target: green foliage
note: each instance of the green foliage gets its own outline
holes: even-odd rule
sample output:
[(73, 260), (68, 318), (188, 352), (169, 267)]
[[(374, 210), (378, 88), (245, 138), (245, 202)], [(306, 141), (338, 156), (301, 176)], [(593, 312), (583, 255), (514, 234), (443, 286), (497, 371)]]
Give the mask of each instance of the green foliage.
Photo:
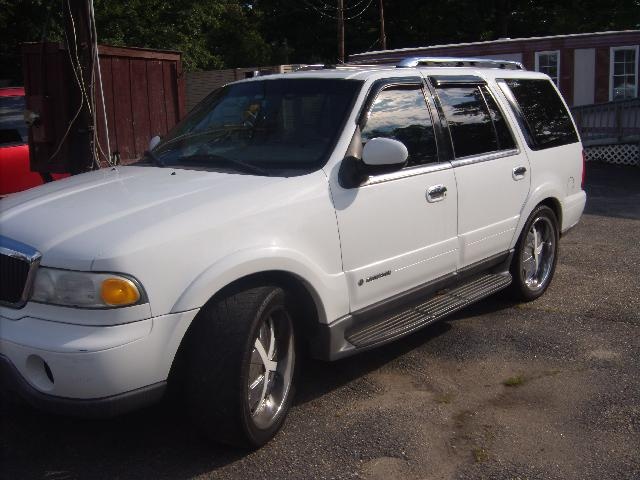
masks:
[[(130, 0), (124, 1), (94, 0), (100, 43), (183, 51), (185, 69), (191, 70), (292, 63), (333, 63), (337, 57), (337, 32), (333, 0)], [(502, 37), (525, 37), (640, 28), (640, 1), (569, 0), (565, 2), (554, 0), (441, 0), (434, 2), (419, 0), (384, 0), (388, 48), (398, 48), (495, 39)], [(21, 75), (19, 44), (28, 41), (39, 41), (45, 31), (49, 40), (62, 40), (62, 10), (66, 0), (0, 0), (0, 78), (14, 77), (19, 83)], [(379, 49), (378, 1), (373, 1), (362, 15), (350, 19), (360, 8), (346, 11), (346, 54)], [(328, 8), (325, 15), (311, 8), (309, 4)], [(344, 0), (347, 9), (357, 4), (359, 0)]]
[(20, 44), (24, 42), (39, 41), (45, 33), (51, 39), (59, 41), (62, 37), (62, 22), (58, 4), (45, 0), (0, 0), (0, 79), (7, 78), (20, 78), (22, 74), (21, 67), (21, 57)]
[(95, 7), (98, 36), (101, 43), (122, 46), (130, 46), (172, 50), (181, 50), (184, 54), (184, 65), (187, 70), (220, 68), (224, 65), (221, 57), (215, 54), (209, 46), (206, 32), (219, 30), (224, 20), (224, 7), (219, 0), (130, 0), (126, 2), (107, 0), (95, 0)]

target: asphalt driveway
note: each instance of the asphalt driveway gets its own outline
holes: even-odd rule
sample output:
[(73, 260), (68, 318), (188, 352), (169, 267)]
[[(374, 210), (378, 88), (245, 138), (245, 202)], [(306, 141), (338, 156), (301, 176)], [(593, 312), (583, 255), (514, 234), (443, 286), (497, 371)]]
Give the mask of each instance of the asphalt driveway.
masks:
[(498, 294), (442, 322), (389, 346), (335, 363), (307, 362), (295, 406), (278, 438), (257, 452), (245, 453), (209, 444), (195, 433), (181, 415), (162, 405), (109, 421), (92, 421), (50, 416), (22, 406), (3, 405), (0, 473), (6, 479), (164, 478), (267, 479), (335, 478), (406, 479), (640, 479), (640, 168), (588, 165), (588, 209), (579, 226), (563, 238), (556, 276), (547, 293), (535, 303), (515, 304)]

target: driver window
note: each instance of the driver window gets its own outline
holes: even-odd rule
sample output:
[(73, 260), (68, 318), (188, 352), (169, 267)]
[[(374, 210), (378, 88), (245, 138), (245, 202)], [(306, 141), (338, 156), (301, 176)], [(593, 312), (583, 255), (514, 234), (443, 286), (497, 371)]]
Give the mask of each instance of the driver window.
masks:
[(363, 147), (369, 139), (377, 137), (391, 138), (402, 142), (407, 148), (409, 153), (407, 167), (415, 166), (437, 162), (438, 160), (435, 136), (430, 114), (420, 85), (407, 85), (405, 86), (394, 86), (381, 91), (376, 98), (370, 110), (368, 118), (361, 132)]

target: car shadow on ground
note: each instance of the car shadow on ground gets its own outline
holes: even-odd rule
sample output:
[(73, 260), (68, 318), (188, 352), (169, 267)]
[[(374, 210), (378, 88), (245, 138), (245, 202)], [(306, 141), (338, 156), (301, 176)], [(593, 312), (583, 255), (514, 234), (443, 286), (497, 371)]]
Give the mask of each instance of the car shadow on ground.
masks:
[(454, 322), (474, 316), (489, 314), (512, 307), (516, 304), (503, 291), (477, 303), (469, 306), (440, 321), (393, 342), (355, 355), (335, 362), (328, 362), (306, 359), (303, 366), (304, 376), (299, 380), (295, 405), (300, 405), (316, 399), (348, 384), (378, 369), (417, 348), (421, 347), (440, 336), (450, 331)]
[[(2, 465), (0, 472), (8, 478), (46, 478), (50, 480), (66, 480), (82, 478), (189, 478), (226, 466), (244, 458), (252, 452), (216, 445), (200, 435), (188, 420), (188, 413), (180, 409), (180, 405), (170, 401), (116, 418), (103, 420), (90, 420), (51, 415), (5, 401), (2, 406)], [(441, 321), (390, 344), (335, 362), (326, 362), (304, 359), (304, 375), (300, 377), (294, 408), (324, 396), (380, 368), (396, 359), (448, 332), (456, 320), (508, 308), (512, 304), (499, 295), (485, 300)], [(110, 452), (105, 457), (99, 452)]]
[[(35, 410), (26, 405), (11, 402), (4, 398), (2, 405), (2, 474), (9, 478), (46, 478), (50, 480), (65, 480), (79, 478), (187, 478), (211, 471), (237, 461), (252, 452), (216, 445), (199, 434), (189, 421), (187, 412), (179, 410), (180, 404), (166, 400), (157, 405), (113, 419), (84, 419), (52, 415)], [(451, 329), (447, 323), (441, 322), (418, 332), (398, 342), (334, 363), (305, 359), (304, 374), (300, 380), (295, 405), (301, 405), (327, 394), (359, 378)], [(100, 452), (109, 452), (108, 457), (101, 457)]]
[(445, 333), (451, 329), (451, 325), (447, 322), (441, 321), (416, 332), (400, 340), (333, 362), (321, 361), (305, 358), (302, 367), (304, 375), (299, 379), (295, 405), (301, 405), (314, 400), (346, 385), (376, 370)]

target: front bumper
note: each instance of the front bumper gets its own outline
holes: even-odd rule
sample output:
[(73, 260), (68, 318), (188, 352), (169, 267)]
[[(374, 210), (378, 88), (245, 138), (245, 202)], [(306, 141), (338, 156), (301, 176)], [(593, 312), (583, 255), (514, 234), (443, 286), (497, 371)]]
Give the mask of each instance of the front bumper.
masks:
[(35, 408), (57, 414), (83, 417), (88, 418), (104, 418), (119, 415), (159, 401), (163, 396), (166, 386), (166, 381), (121, 394), (97, 399), (79, 399), (59, 397), (43, 393), (32, 386), (20, 373), (8, 358), (0, 354), (0, 380), (3, 392), (13, 392)]
[(114, 326), (92, 326), (74, 325), (27, 317), (17, 320), (0, 317), (0, 361), (3, 379), (7, 385), (36, 407), (62, 413), (94, 416), (115, 415), (157, 400), (162, 396), (173, 360), (182, 339), (197, 310), (192, 310)]

